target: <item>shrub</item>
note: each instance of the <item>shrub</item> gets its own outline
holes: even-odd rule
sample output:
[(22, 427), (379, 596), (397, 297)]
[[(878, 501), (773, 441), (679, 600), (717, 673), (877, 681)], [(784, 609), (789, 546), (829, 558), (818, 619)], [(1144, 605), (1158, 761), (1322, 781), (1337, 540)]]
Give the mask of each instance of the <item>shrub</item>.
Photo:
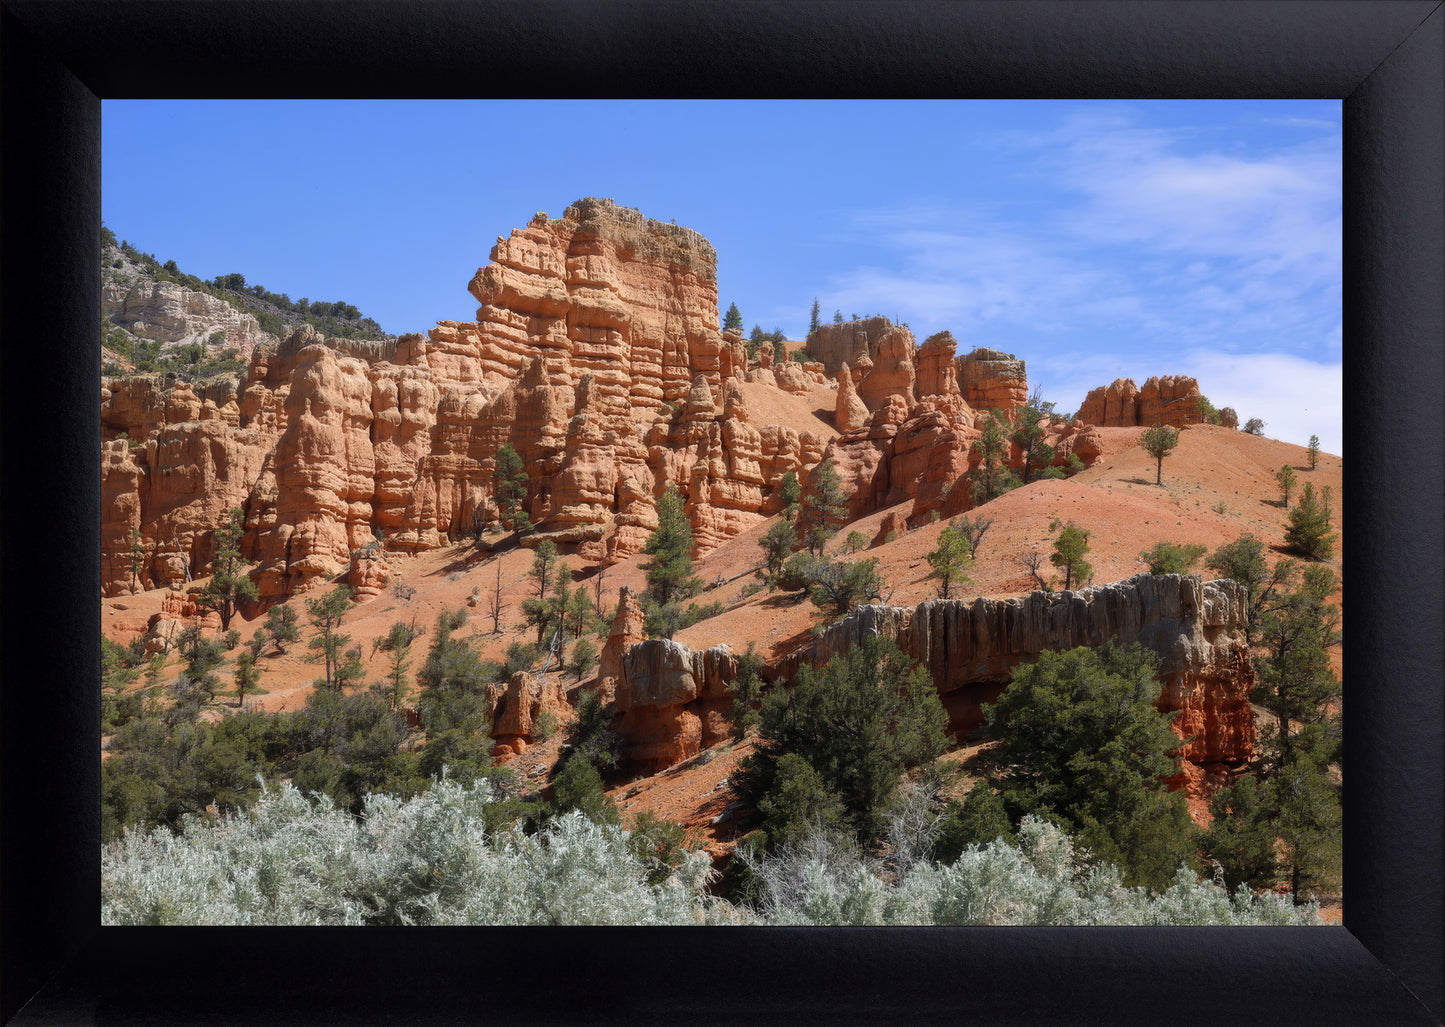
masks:
[(738, 921), (739, 912), (705, 894), (712, 870), (706, 855), (691, 854), (660, 885), (647, 884), (649, 869), (629, 851), (625, 832), (600, 829), (576, 813), (558, 818), (534, 835), (489, 835), (485, 825), (493, 790), (482, 781), (469, 786), (443, 780), (427, 793), (405, 802), (389, 796), (370, 796), (360, 820), (288, 785), (263, 797), (251, 816), (230, 818), (219, 831), (192, 820), (181, 837), (133, 834), (102, 854), (102, 923), (109, 924), (445, 925), (674, 924)]
[[(756, 748), (732, 777), (741, 795), (751, 796), (770, 823), (769, 836), (801, 830), (797, 817), (831, 819), (829, 793), (840, 803), (839, 820), (860, 837), (879, 837), (883, 829), (884, 805), (905, 770), (931, 761), (944, 750), (946, 715), (926, 670), (916, 666), (891, 642), (873, 636), (817, 669), (803, 666), (790, 688), (774, 688), (763, 702)], [(782, 763), (790, 754), (799, 760)]]
[(505, 651), (504, 663), (502, 667), (502, 676), (509, 679), (518, 672), (533, 670), (541, 662), (543, 651), (541, 647), (531, 642), (516, 641), (508, 645)]
[(1140, 559), (1148, 564), (1150, 572), (1157, 575), (1172, 574), (1187, 574), (1189, 570), (1207, 552), (1207, 547), (1201, 544), (1178, 544), (1166, 542), (1159, 542), (1152, 549), (1141, 552)]
[(614, 802), (607, 796), (598, 770), (588, 760), (574, 756), (567, 762), (554, 781), (555, 796), (553, 802), (553, 813), (557, 817), (576, 810), (599, 826), (615, 826), (621, 823), (620, 812)]
[(879, 599), (884, 582), (876, 569), (880, 559), (875, 557), (846, 563), (824, 560), (819, 560), (812, 566), (808, 580), (809, 599), (822, 611), (839, 616), (844, 615), (856, 605), (875, 602)]
[(1126, 886), (1110, 866), (1092, 865), (1057, 825), (1026, 817), (1016, 846), (1003, 840), (968, 848), (950, 863), (918, 863), (892, 885), (880, 878), (878, 864), (845, 838), (817, 834), (766, 855), (741, 846), (737, 862), (754, 884), (762, 915), (709, 895), (712, 868), (705, 853), (688, 853), (677, 862), (670, 830), (643, 831), (640, 843), (619, 829), (598, 827), (576, 812), (554, 819), (532, 835), (487, 827), (497, 802), (492, 785), (441, 780), (428, 792), (410, 799), (370, 795), (360, 819), (287, 785), (263, 795), (250, 814), (226, 816), (219, 824), (186, 818), (179, 834), (132, 832), (101, 851), (101, 921), (103, 925), (553, 925), (816, 924), (1299, 925), (1319, 923), (1317, 905), (1294, 907), (1289, 896), (1251, 895), (1180, 874), (1158, 895)]
[(605, 769), (615, 766), (617, 762), (618, 737), (610, 728), (613, 710), (611, 704), (603, 704), (599, 693), (595, 690), (584, 690), (579, 700), (574, 720), (567, 736), (563, 759), (581, 758), (597, 767)]
[(655, 886), (662, 883), (687, 861), (688, 853), (684, 845), (684, 831), (680, 825), (663, 819), (648, 811), (643, 811), (637, 818), (627, 837), (627, 848), (645, 870), (647, 884)]

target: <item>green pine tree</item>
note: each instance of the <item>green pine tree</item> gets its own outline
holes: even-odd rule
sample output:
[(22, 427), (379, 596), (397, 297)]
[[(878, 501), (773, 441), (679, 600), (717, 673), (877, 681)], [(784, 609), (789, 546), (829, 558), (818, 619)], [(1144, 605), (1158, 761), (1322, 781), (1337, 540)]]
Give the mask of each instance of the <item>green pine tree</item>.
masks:
[(848, 513), (847, 496), (840, 478), (831, 460), (827, 459), (818, 465), (809, 480), (808, 488), (801, 499), (798, 525), (803, 543), (812, 554), (821, 558), (826, 543), (835, 533), (837, 528), (846, 522)]
[(244, 571), (240, 551), (240, 541), (244, 531), (244, 512), (238, 507), (228, 510), (226, 522), (215, 530), (213, 537), (215, 546), (211, 578), (197, 598), (197, 605), (216, 611), (220, 617), (223, 631), (229, 630), (230, 622), (242, 603), (254, 601), (258, 594), (256, 585)]
[(1063, 528), (1054, 544), (1054, 550), (1050, 557), (1050, 562), (1065, 572), (1064, 590), (1068, 592), (1073, 586), (1074, 582), (1085, 583), (1092, 574), (1093, 566), (1084, 559), (1089, 551), (1088, 540), (1090, 533), (1071, 523)]
[(528, 477), (523, 459), (508, 442), (500, 448), (497, 454), (493, 474), (494, 491), (502, 526), (523, 534), (530, 530), (531, 523), (525, 507), (528, 485)]
[(311, 626), (317, 629), (318, 634), (307, 644), (316, 653), (306, 658), (309, 662), (321, 662), (324, 667), (324, 678), (320, 681), (326, 689), (339, 689), (342, 685), (338, 681), (337, 670), (342, 666), (345, 659), (345, 648), (351, 641), (350, 637), (339, 632), (342, 617), (350, 608), (351, 588), (341, 584), (320, 597), (306, 600), (306, 606), (311, 619)]
[(972, 584), (966, 572), (973, 565), (972, 550), (966, 534), (955, 519), (940, 531), (937, 547), (924, 557), (932, 569), (927, 577), (940, 581), (940, 598), (949, 599), (952, 585), (956, 582), (960, 585)]
[(691, 525), (685, 513), (683, 497), (676, 487), (670, 484), (658, 502), (658, 525), (644, 544), (644, 552), (653, 558), (641, 566), (648, 584), (641, 597), (649, 636), (669, 638), (682, 624), (681, 603), (702, 591), (703, 581), (694, 575), (692, 555), (694, 542)]
[(1181, 793), (1169, 791), (1166, 781), (1177, 771), (1178, 738), (1168, 726), (1175, 714), (1163, 715), (1153, 705), (1163, 689), (1157, 678), (1158, 660), (1141, 646), (1120, 647), (1110, 643), (1102, 647), (1043, 652), (1036, 663), (1019, 668), (998, 702), (985, 707), (991, 734), (1001, 741), (993, 757), (1004, 799), (1014, 823), (1026, 813), (1050, 813), (1070, 824), (1096, 856), (1122, 867), (1127, 882), (1161, 889), (1169, 885), (1180, 865), (1192, 864), (1195, 857), (1195, 832)]
[(980, 458), (979, 466), (970, 473), (972, 477), (970, 488), (975, 505), (982, 505), (991, 501), (1018, 484), (1018, 480), (1008, 468), (1009, 444), (1007, 422), (998, 411), (993, 411), (983, 417), (980, 426), (980, 437), (972, 444), (972, 449)]
[(1317, 495), (1312, 483), (1306, 482), (1297, 506), (1289, 512), (1289, 523), (1284, 536), (1286, 545), (1295, 552), (1314, 560), (1327, 560), (1333, 557), (1338, 535), (1330, 530), (1331, 512), (1331, 488), (1325, 485)]

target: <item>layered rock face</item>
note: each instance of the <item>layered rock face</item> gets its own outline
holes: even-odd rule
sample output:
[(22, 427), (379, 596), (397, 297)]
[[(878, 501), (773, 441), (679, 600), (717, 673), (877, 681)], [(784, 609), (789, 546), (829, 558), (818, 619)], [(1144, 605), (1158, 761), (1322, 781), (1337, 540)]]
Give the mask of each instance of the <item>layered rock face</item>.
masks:
[(726, 689), (737, 673), (737, 659), (725, 644), (698, 652), (671, 640), (649, 639), (630, 647), (622, 656), (615, 694), (615, 715), (611, 725), (620, 737), (619, 757), (628, 767), (650, 773), (669, 767), (728, 737), (731, 700)]
[[(1034, 593), (1022, 599), (932, 600), (914, 607), (864, 606), (817, 635), (811, 646), (771, 669), (768, 676), (789, 681), (804, 663), (820, 665), (873, 635), (888, 638), (928, 670), (949, 715), (949, 731), (961, 735), (985, 724), (984, 705), (997, 699), (1020, 664), (1034, 661), (1044, 651), (1138, 642), (1159, 657), (1163, 690), (1157, 704), (1164, 711), (1179, 711), (1172, 728), (1185, 740), (1180, 755), (1192, 764), (1241, 762), (1253, 756), (1255, 733), (1249, 697), (1254, 681), (1245, 638), (1246, 602), (1243, 586), (1228, 580), (1203, 582), (1200, 576), (1144, 575), (1078, 592)], [(629, 758), (655, 770), (688, 757), (711, 737), (724, 738), (727, 727), (709, 727), (708, 717), (725, 716), (724, 696), (738, 664), (724, 646), (697, 653), (673, 642), (650, 640), (626, 650), (616, 694), (619, 714), (613, 726), (627, 733)]]
[(810, 333), (805, 346), (812, 361), (821, 362), (827, 375), (836, 375), (844, 362), (855, 366), (864, 355), (871, 357), (870, 346), (894, 326), (887, 317), (873, 317), (839, 323), (822, 324), (816, 332)]
[(986, 348), (978, 348), (957, 359), (958, 382), (965, 401), (976, 410), (1010, 410), (1025, 405), (1029, 399), (1025, 362), (1008, 353)]
[(1076, 416), (1084, 423), (1104, 427), (1130, 427), (1163, 424), (1176, 427), (1203, 421), (1197, 402), (1201, 395), (1196, 378), (1181, 376), (1150, 377), (1141, 388), (1130, 378), (1117, 379), (1109, 385), (1097, 387), (1088, 393)]
[(543, 354), (549, 382), (575, 387), (584, 373), (594, 377), (604, 425), (619, 428), (637, 413), (655, 413), (666, 403), (685, 401), (695, 375), (702, 374), (714, 388), (721, 385), (723, 339), (717, 326), (716, 253), (710, 243), (694, 230), (653, 220), (608, 200), (588, 198), (569, 207), (561, 220), (541, 214), (493, 247), (491, 263), (477, 272), (468, 288), (479, 303), (475, 330), (480, 370), (514, 378), (533, 355)]
[(111, 440), (123, 434), (136, 441), (143, 441), (164, 426), (187, 421), (213, 420), (236, 426), (241, 420), (239, 385), (235, 379), (223, 377), (191, 383), (160, 375), (149, 374), (123, 377), (103, 378), (101, 384), (101, 417), (102, 439)]
[[(247, 529), (242, 555), (253, 563), (263, 602), (288, 596), (346, 570), (357, 551), (381, 539), (388, 549), (415, 550), (444, 546), (498, 519), (494, 475), (499, 449), (511, 444), (528, 470), (527, 509), (541, 536), (576, 545), (582, 559), (614, 561), (638, 552), (656, 523), (655, 499), (672, 482), (683, 492), (700, 553), (773, 513), (780, 479), (818, 464), (824, 446), (815, 434), (752, 424), (737, 381), (773, 370), (749, 367), (741, 339), (717, 332), (716, 253), (700, 234), (600, 199), (575, 203), (560, 220), (542, 214), (498, 243), (469, 286), (480, 305), (476, 323), (441, 322), (431, 332), (382, 343), (324, 339), (307, 326), (275, 346), (258, 346), (242, 379), (192, 384), (145, 375), (102, 382), (102, 420), (107, 441), (124, 434), (142, 444), (105, 453), (102, 595), (123, 594), (135, 584), (129, 533), (139, 530), (147, 548), (141, 587), (207, 574), (211, 532), (231, 506), (244, 507)], [(806, 391), (824, 382), (821, 366), (789, 364), (781, 387)], [(380, 567), (354, 574), (368, 593), (385, 577)]]
[(983, 725), (982, 704), (996, 699), (1020, 663), (1033, 661), (1042, 651), (1099, 646), (1112, 639), (1122, 644), (1140, 643), (1161, 659), (1159, 676), (1165, 687), (1157, 705), (1164, 711), (1180, 711), (1173, 728), (1188, 741), (1181, 753), (1193, 763), (1242, 762), (1253, 754), (1254, 724), (1248, 700), (1254, 682), (1245, 637), (1247, 614), (1244, 587), (1230, 580), (1204, 582), (1199, 575), (1143, 575), (1077, 592), (1035, 593), (1020, 599), (932, 600), (911, 609), (879, 606), (861, 608), (819, 635), (805, 658), (820, 664), (869, 636), (888, 637), (929, 670), (950, 715), (950, 729), (960, 733)]
[(545, 712), (557, 718), (567, 706), (564, 690), (557, 674), (543, 675), (540, 679), (527, 672), (518, 672), (507, 682), (488, 685), (487, 698), (492, 726), (490, 735), (495, 741), (494, 755), (503, 758), (524, 752), (540, 733), (540, 722)]
[(192, 290), (173, 282), (143, 281), (132, 284), (117, 281), (103, 285), (101, 313), (104, 318), (138, 336), (162, 342), (165, 347), (185, 345), (194, 342), (207, 343), (216, 332), (224, 333), (224, 340), (215, 348), (235, 348), (247, 359), (260, 343), (275, 340), (262, 330), (256, 318), (209, 294)]

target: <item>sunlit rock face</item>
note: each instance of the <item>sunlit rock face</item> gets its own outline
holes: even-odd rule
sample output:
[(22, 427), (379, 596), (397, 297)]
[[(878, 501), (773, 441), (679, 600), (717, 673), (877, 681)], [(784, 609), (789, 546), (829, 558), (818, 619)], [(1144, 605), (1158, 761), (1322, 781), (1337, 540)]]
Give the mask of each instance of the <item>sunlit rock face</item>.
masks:
[[(241, 506), (248, 526), (242, 549), (266, 603), (347, 574), (365, 579), (367, 596), (381, 578), (351, 567), (357, 551), (379, 540), (390, 550), (419, 551), (449, 544), (498, 521), (496, 455), (508, 444), (521, 456), (529, 481), (524, 507), (542, 537), (573, 545), (584, 559), (610, 562), (638, 553), (656, 522), (656, 500), (670, 483), (682, 491), (700, 555), (773, 513), (782, 475), (805, 472), (822, 458), (823, 440), (814, 434), (752, 423), (739, 383), (769, 370), (749, 364), (742, 338), (717, 331), (716, 251), (700, 234), (604, 200), (584, 199), (555, 219), (542, 214), (498, 242), (468, 287), (480, 304), (476, 322), (446, 322), (385, 344), (323, 338), (308, 325), (276, 344), (256, 347), (240, 378), (191, 384), (147, 375), (105, 379), (100, 398), (106, 450), (103, 595), (114, 595), (199, 574), (210, 559), (211, 535), (229, 508)], [(806, 392), (825, 382), (820, 365), (788, 364), (781, 387)], [(133, 531), (142, 535), (145, 567), (134, 574)]]
[[(1185, 742), (1179, 753), (1191, 764), (1240, 763), (1254, 755), (1255, 729), (1248, 697), (1255, 683), (1246, 640), (1247, 607), (1244, 587), (1230, 580), (1203, 581), (1199, 575), (1144, 575), (1068, 593), (1035, 592), (1019, 599), (929, 600), (914, 607), (864, 606), (816, 634), (811, 644), (764, 672), (772, 680), (790, 680), (804, 664), (819, 666), (871, 637), (888, 638), (928, 671), (949, 716), (949, 731), (961, 735), (985, 725), (984, 705), (997, 700), (1019, 665), (1035, 661), (1042, 652), (1138, 642), (1159, 657), (1162, 688), (1157, 707), (1177, 714), (1171, 725)], [(717, 710), (737, 669), (737, 660), (724, 646), (698, 652), (671, 641), (649, 640), (627, 645), (616, 633), (616, 728), (624, 737), (624, 755), (652, 772), (686, 758), (710, 743), (707, 715)]]
[(1109, 385), (1097, 387), (1088, 393), (1077, 414), (1079, 420), (1087, 424), (1102, 427), (1130, 427), (1162, 424), (1177, 427), (1204, 421), (1198, 402), (1201, 396), (1197, 380), (1188, 376), (1166, 376), (1149, 377), (1141, 388), (1130, 378), (1119, 378)]

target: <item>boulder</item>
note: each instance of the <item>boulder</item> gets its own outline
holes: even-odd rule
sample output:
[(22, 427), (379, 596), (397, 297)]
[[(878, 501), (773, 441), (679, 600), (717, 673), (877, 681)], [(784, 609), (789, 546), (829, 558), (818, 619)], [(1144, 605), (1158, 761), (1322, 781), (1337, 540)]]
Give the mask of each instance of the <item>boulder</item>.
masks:
[(857, 394), (848, 363), (844, 361), (841, 365), (837, 378), (838, 384), (838, 394), (835, 409), (835, 427), (841, 432), (846, 433), (862, 427), (869, 421), (869, 410)]

